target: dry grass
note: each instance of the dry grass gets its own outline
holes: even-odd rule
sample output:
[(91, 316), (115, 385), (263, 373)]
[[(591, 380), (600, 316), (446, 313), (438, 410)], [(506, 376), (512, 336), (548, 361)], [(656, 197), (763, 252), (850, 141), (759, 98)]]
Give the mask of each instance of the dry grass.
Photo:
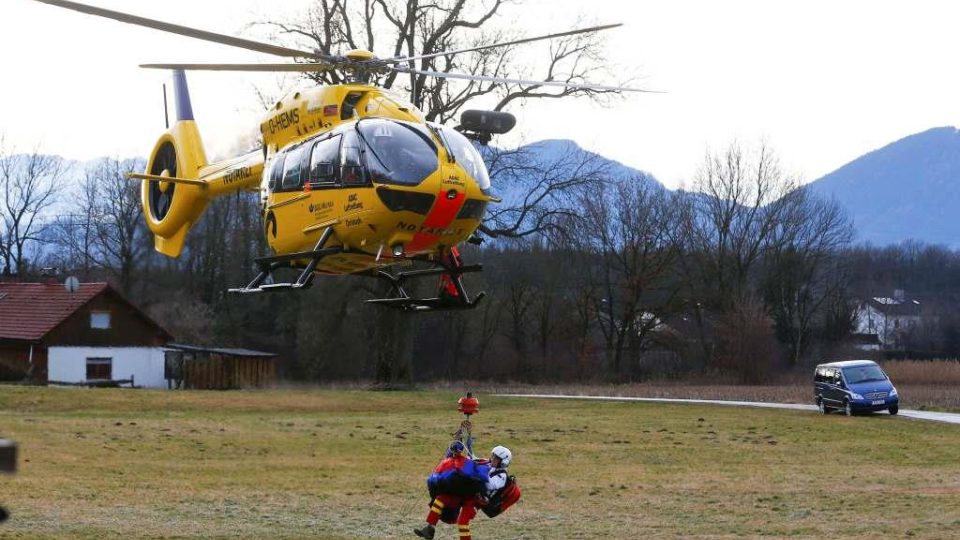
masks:
[[(779, 375), (771, 384), (747, 385), (728, 383), (721, 377), (701, 377), (688, 381), (656, 381), (622, 385), (599, 384), (530, 385), (515, 383), (472, 383), (468, 387), (490, 393), (521, 393), (624, 396), (633, 397), (703, 399), (813, 404), (812, 367), (809, 371), (795, 372)], [(881, 364), (894, 382), (901, 396), (901, 408), (953, 412), (960, 412), (960, 360), (939, 360), (935, 361), (889, 361)], [(464, 388), (462, 383), (454, 385), (435, 385), (439, 389)]]
[(883, 368), (897, 384), (921, 386), (948, 386), (960, 389), (960, 360), (940, 360), (926, 361), (904, 360), (902, 361), (888, 361), (881, 364)]
[[(457, 421), (454, 391), (372, 393), (355, 391), (171, 392), (0, 387), (0, 435), (17, 439), (22, 448), (23, 467), (16, 477), (0, 480), (0, 498), (14, 511), (14, 519), (0, 527), (2, 538), (406, 538), (427, 511), (423, 481)], [(507, 539), (753, 537), (861, 538), (874, 535), (943, 538), (960, 536), (960, 428), (884, 416), (852, 418), (797, 412), (636, 403), (557, 402), (481, 396), (482, 410), (476, 421), (480, 445), (506, 444), (515, 451), (515, 470), (525, 494), (519, 505), (495, 520), (477, 518), (474, 537)], [(454, 529), (446, 527), (437, 538), (455, 539)]]

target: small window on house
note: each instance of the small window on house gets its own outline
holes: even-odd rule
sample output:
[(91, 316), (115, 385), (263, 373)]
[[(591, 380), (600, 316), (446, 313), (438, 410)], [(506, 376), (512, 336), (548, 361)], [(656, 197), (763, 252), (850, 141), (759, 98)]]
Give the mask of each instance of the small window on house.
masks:
[(86, 363), (86, 380), (112, 380), (112, 358), (96, 358), (87, 358)]
[(109, 312), (91, 312), (90, 325), (91, 329), (109, 329), (111, 326), (111, 320)]

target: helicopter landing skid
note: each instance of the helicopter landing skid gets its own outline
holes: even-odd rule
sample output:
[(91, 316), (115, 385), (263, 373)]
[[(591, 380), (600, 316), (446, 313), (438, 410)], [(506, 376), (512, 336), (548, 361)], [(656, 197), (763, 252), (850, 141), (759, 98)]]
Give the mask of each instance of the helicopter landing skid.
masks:
[[(395, 297), (367, 300), (367, 303), (410, 312), (461, 310), (474, 309), (485, 296), (485, 292), (480, 292), (471, 301), (459, 278), (463, 273), (482, 271), (482, 264), (449, 267), (445, 265), (433, 268), (414, 270), (392, 274), (379, 269), (374, 276), (389, 282)], [(407, 279), (428, 276), (432, 275), (446, 275), (456, 290), (456, 294), (451, 294), (430, 298), (415, 298), (410, 296), (402, 285)]]
[[(228, 293), (237, 294), (248, 294), (286, 290), (292, 290), (309, 288), (312, 284), (315, 269), (320, 260), (326, 256), (343, 252), (342, 246), (327, 248), (322, 247), (333, 233), (332, 228), (327, 226), (313, 250), (268, 257), (259, 258), (255, 260), (261, 270), (258, 274), (246, 287), (228, 289)], [(296, 281), (290, 282), (264, 284), (263, 282), (276, 270), (282, 268), (294, 268), (292, 261), (308, 259), (308, 263), (301, 272)]]

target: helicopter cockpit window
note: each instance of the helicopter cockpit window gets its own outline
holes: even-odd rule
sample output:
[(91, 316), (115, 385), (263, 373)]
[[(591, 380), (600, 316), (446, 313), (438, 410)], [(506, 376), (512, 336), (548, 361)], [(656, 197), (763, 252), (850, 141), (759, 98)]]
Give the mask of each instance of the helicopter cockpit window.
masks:
[(340, 134), (317, 142), (312, 151), (310, 165), (309, 182), (313, 185), (332, 184), (336, 182), (337, 167), (339, 160)]
[(381, 119), (370, 119), (357, 123), (358, 129), (367, 147), (366, 163), (372, 181), (409, 185), (417, 185), (438, 168), (439, 164), (436, 147), (428, 133), (418, 126)]
[(456, 160), (477, 183), (481, 190), (489, 189), (491, 184), (486, 167), (480, 154), (471, 142), (460, 133), (453, 129), (446, 128), (442, 128), (445, 141)]
[(284, 162), (283, 177), (281, 186), (283, 190), (299, 189), (302, 185), (301, 178), (303, 156), (305, 145), (292, 150), (287, 153)]

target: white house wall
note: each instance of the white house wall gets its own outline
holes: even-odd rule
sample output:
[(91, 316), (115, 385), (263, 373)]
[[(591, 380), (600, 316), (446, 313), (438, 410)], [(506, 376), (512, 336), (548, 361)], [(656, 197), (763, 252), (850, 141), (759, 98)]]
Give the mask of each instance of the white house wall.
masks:
[(48, 351), (48, 377), (49, 381), (70, 382), (86, 382), (86, 358), (112, 358), (112, 378), (116, 380), (134, 378), (135, 385), (153, 388), (166, 388), (167, 384), (164, 378), (165, 355), (163, 348), (129, 347), (50, 347)]

